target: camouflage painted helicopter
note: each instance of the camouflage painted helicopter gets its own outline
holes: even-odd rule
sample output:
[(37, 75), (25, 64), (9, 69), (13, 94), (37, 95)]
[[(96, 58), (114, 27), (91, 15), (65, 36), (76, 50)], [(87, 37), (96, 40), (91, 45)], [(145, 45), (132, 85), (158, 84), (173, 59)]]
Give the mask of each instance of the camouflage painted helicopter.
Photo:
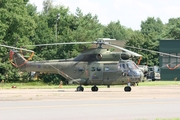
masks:
[[(104, 39), (98, 39), (97, 41), (91, 42), (76, 42), (62, 43), (46, 44), (30, 45), (33, 46), (45, 46), (52, 45), (75, 44), (96, 44), (99, 46), (98, 47), (94, 49), (87, 52), (84, 52), (80, 54), (76, 57), (72, 59), (49, 60), (41, 61), (30, 61), (24, 58), (17, 50), (22, 50), (32, 53), (30, 59), (33, 55), (34, 53), (35, 52), (30, 50), (3, 45), (0, 45), (1, 46), (16, 49), (16, 50), (11, 50), (10, 53), (10, 58), (11, 62), (14, 66), (18, 67), (20, 71), (30, 72), (35, 71), (35, 72), (48, 73), (52, 73), (59, 74), (68, 80), (69, 82), (70, 83), (79, 85), (76, 90), (77, 91), (84, 91), (84, 89), (82, 85), (92, 85), (94, 86), (90, 89), (93, 91), (98, 91), (98, 89), (97, 85), (106, 85), (110, 88), (110, 85), (128, 85), (124, 87), (124, 91), (127, 92), (131, 91), (131, 84), (133, 84), (138, 83), (143, 75), (143, 74), (139, 69), (135, 63), (131, 60), (129, 59), (133, 56), (141, 57), (141, 55), (132, 51), (130, 51), (124, 48), (111, 44)], [(125, 52), (112, 52), (108, 49), (104, 48), (102, 48), (102, 45), (108, 45), (117, 48)]]

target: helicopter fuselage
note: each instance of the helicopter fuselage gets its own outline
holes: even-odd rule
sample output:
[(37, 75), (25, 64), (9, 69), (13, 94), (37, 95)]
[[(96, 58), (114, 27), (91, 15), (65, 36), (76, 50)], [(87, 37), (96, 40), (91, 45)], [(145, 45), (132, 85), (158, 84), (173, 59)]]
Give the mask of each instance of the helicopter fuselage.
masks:
[(94, 49), (94, 50), (83, 53), (82, 53), (76, 57), (71, 59), (52, 60), (36, 61), (27, 61), (20, 53), (16, 52), (10, 54), (11, 58), (13, 58), (14, 64), (19, 67), (20, 71), (30, 72), (45, 73), (52, 73), (59, 74), (65, 78), (69, 82), (67, 83), (78, 84), (81, 86), (77, 87), (77, 91), (83, 91), (83, 87), (80, 85), (94, 85), (94, 87), (92, 87), (92, 91), (97, 91), (98, 89), (96, 85), (108, 85), (106, 86), (115, 85), (121, 85), (125, 84), (129, 86), (125, 87), (125, 91), (131, 91), (130, 85), (128, 84), (134, 84), (139, 82), (141, 78), (141, 76), (140, 71), (135, 63), (131, 60), (129, 60), (129, 55), (125, 53), (111, 52), (109, 50), (105, 49)]
[(54, 73), (59, 74), (66, 78), (69, 82), (70, 83), (74, 84), (87, 85), (112, 85), (123, 84), (127, 84), (128, 82), (135, 83), (139, 82), (140, 75), (137, 68), (133, 72), (131, 67), (130, 69), (128, 65), (128, 64), (133, 65), (133, 61), (129, 60), (121, 61), (105, 61), (85, 62), (80, 62), (68, 60), (60, 61), (56, 60), (52, 61), (53, 60), (49, 61), (43, 61), (27, 62), (24, 66), (20, 68), (21, 71), (32, 72), (32, 71), (44, 73)]

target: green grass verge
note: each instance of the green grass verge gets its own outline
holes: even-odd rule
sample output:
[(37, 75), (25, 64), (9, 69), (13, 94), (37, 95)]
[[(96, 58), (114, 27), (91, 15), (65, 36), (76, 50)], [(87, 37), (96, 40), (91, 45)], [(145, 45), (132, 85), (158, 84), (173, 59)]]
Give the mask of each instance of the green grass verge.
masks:
[[(34, 81), (36, 82), (20, 83), (0, 83), (0, 89), (12, 89), (12, 86), (16, 86), (16, 88), (21, 89), (57, 89), (61, 87), (58, 85), (51, 85), (43, 83), (44, 82)], [(180, 85), (180, 81), (148, 81), (144, 82), (140, 82), (139, 85), (140, 86), (160, 86), (175, 85)], [(63, 85), (63, 89), (66, 89), (75, 88), (79, 85)], [(103, 85), (98, 85), (99, 88), (107, 88), (107, 86)], [(124, 87), (121, 85), (111, 85), (111, 87)], [(90, 88), (93, 86), (91, 85), (87, 86), (83, 86), (86, 88)]]
[(180, 120), (180, 118), (158, 118), (155, 120)]
[(180, 85), (180, 81), (148, 81), (144, 82), (141, 82), (140, 81), (139, 86), (158, 86), (171, 85)]

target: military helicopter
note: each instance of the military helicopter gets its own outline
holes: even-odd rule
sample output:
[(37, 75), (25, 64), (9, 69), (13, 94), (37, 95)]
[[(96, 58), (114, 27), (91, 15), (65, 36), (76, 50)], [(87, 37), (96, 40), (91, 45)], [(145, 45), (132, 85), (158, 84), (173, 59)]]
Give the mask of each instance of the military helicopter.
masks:
[[(128, 85), (124, 87), (124, 91), (126, 92), (130, 92), (131, 90), (131, 84), (135, 84), (139, 82), (143, 74), (139, 69), (135, 62), (130, 59), (130, 58), (135, 56), (139, 57), (143, 56), (139, 54), (121, 47), (111, 44), (109, 43), (111, 42), (106, 42), (107, 39), (102, 38), (92, 42), (78, 42), (60, 43), (46, 44), (30, 45), (33, 46), (45, 46), (52, 45), (75, 44), (94, 44), (98, 45), (98, 47), (92, 50), (85, 52), (83, 52), (76, 57), (72, 59), (49, 60), (39, 61), (29, 61), (32, 57), (34, 53), (34, 51), (21, 48), (13, 47), (5, 45), (0, 45), (1, 46), (9, 48), (16, 49), (16, 50), (11, 50), (9, 54), (11, 63), (15, 66), (21, 71), (28, 72), (32, 72), (32, 71), (44, 73), (52, 73), (59, 74), (68, 80), (69, 83), (73, 84), (77, 84), (79, 85), (76, 90), (77, 91), (84, 91), (84, 87), (81, 85), (92, 85), (94, 86), (90, 89), (93, 91), (98, 91), (98, 89), (97, 85), (107, 85), (107, 87), (110, 87), (110, 85)], [(103, 48), (102, 45), (106, 45), (117, 48), (123, 51), (125, 52), (112, 52), (108, 49), (107, 48)], [(18, 50), (22, 50), (24, 51), (31, 52), (31, 55), (29, 59), (25, 59)]]

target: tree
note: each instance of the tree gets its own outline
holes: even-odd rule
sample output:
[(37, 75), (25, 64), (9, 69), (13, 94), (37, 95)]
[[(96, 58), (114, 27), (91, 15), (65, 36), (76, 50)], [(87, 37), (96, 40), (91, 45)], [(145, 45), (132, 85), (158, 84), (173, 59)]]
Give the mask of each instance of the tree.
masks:
[[(36, 34), (32, 39), (33, 44), (42, 44), (49, 43), (66, 42), (93, 41), (97, 38), (102, 36), (101, 25), (97, 19), (97, 16), (92, 16), (90, 13), (86, 15), (83, 15), (83, 14), (79, 8), (77, 8), (76, 15), (70, 14), (69, 13), (69, 9), (64, 7), (65, 6), (57, 6), (50, 9), (49, 10), (47, 15), (43, 11), (41, 15), (40, 15), (38, 21), (37, 19), (38, 26), (36, 30)], [(86, 48), (87, 45), (62, 45), (60, 46), (54, 46), (40, 47), (36, 47), (34, 50), (39, 57), (46, 59), (50, 59), (69, 58), (74, 57), (85, 48)], [(57, 14), (60, 14), (60, 19), (57, 19)], [(56, 31), (57, 33), (57, 41), (56, 38)]]
[(164, 29), (164, 25), (161, 20), (160, 18), (156, 18), (156, 19), (153, 17), (148, 17), (146, 21), (142, 21), (141, 24), (141, 33), (147, 36), (152, 40), (157, 40), (162, 39), (162, 34)]
[[(139, 44), (135, 47), (142, 48), (150, 50), (158, 51), (159, 45), (159, 40), (163, 38), (164, 28), (165, 28), (163, 23), (162, 22), (159, 18), (155, 19), (154, 17), (148, 17), (146, 21), (142, 21), (141, 24), (141, 31), (140, 31), (142, 35), (141, 34), (142, 38), (138, 40), (136, 40), (133, 36), (130, 40), (128, 44), (134, 45), (132, 44), (134, 43), (130, 41), (136, 41), (136, 44)], [(147, 61), (148, 65), (158, 65), (159, 63), (159, 59), (158, 54), (152, 52), (142, 51), (141, 54), (142, 54), (144, 59), (143, 59), (146, 64)], [(138, 36), (140, 35), (135, 35)]]
[(30, 15), (28, 16), (33, 16), (31, 17), (36, 16), (37, 16), (37, 7), (35, 5), (31, 4), (28, 3), (26, 6), (28, 14)]
[[(158, 65), (159, 63), (159, 55), (155, 53), (143, 50), (141, 49), (155, 50), (156, 52), (158, 48), (157, 46), (158, 44), (154, 42), (145, 35), (143, 34), (139, 31), (135, 31), (133, 35), (131, 37), (126, 43), (127, 48), (126, 46), (126, 48), (130, 50), (138, 53), (142, 55), (142, 59), (140, 64), (147, 64), (151, 66), (154, 65)], [(136, 62), (137, 64), (138, 59), (134, 59)], [(136, 47), (134, 48), (130, 48), (132, 47)], [(130, 47), (128, 47), (129, 45)]]
[[(29, 0), (3, 0), (0, 5), (0, 27), (1, 25), (0, 34), (0, 43), (2, 44), (11, 45), (11, 46), (16, 44), (18, 48), (19, 47), (22, 46), (26, 44), (30, 44), (29, 39), (31, 37), (35, 34), (34, 31), (35, 27), (36, 29), (36, 24), (33, 19), (28, 13), (26, 5), (27, 5), (28, 1)], [(8, 76), (9, 81), (10, 79), (17, 80), (18, 73), (17, 70), (12, 67), (9, 62), (5, 62), (5, 63), (0, 64), (0, 69), (6, 74), (1, 74), (1, 77), (4, 76), (4, 78)], [(7, 53), (9, 50), (5, 48), (1, 48), (0, 51), (0, 60), (5, 57)], [(18, 37), (18, 42), (16, 41), (17, 39)]]
[(126, 30), (120, 23), (120, 21), (116, 21), (118, 22), (110, 22), (107, 26), (106, 28), (105, 26), (104, 32), (103, 36), (104, 34), (104, 38), (105, 37), (113, 39), (122, 40), (126, 40), (127, 39), (127, 35)]
[[(18, 44), (19, 46), (24, 44), (28, 44), (29, 42), (29, 37), (33, 36), (34, 34), (34, 30), (36, 27), (36, 25), (34, 21), (28, 13), (27, 10), (26, 6), (27, 2), (25, 2), (22, 0), (15, 0), (17, 1), (11, 0), (4, 0), (4, 1), (1, 5), (0, 13), (1, 20), (0, 18), (0, 23), (4, 23), (4, 25), (2, 25), (4, 29), (3, 28), (4, 33), (2, 39), (10, 45), (12, 45), (18, 36), (19, 39)], [(0, 29), (1, 33), (3, 32)]]
[(53, 6), (52, 4), (52, 0), (44, 0), (43, 3), (43, 11), (45, 14), (49, 14), (48, 13)]
[(180, 18), (170, 18), (168, 23), (166, 24), (166, 28), (167, 28), (165, 37), (167, 38), (176, 39), (180, 39)]

